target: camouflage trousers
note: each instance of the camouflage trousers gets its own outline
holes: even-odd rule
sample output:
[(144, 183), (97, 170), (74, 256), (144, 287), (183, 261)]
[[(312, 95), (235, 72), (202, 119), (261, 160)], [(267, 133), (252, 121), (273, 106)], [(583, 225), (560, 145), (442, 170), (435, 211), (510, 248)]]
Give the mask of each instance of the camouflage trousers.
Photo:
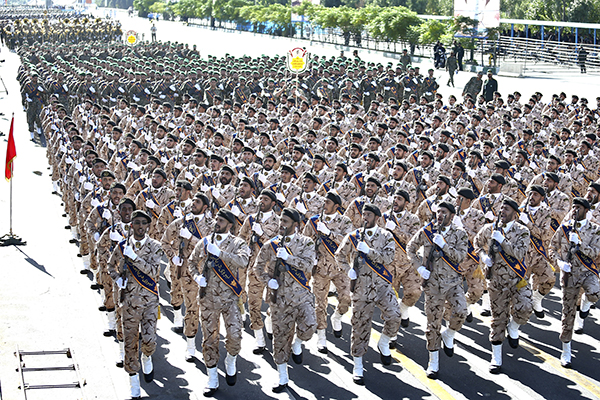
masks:
[(104, 300), (103, 305), (109, 310), (115, 309), (115, 305), (116, 303), (114, 297), (113, 279), (110, 276), (104, 263), (98, 263), (99, 267), (98, 271), (100, 279), (96, 281), (103, 286), (104, 294)]
[(336, 265), (327, 265), (321, 270), (326, 271), (332, 271), (327, 275), (322, 275), (319, 270), (313, 277), (313, 287), (316, 305), (316, 309), (317, 329), (327, 329), (327, 307), (328, 303), (327, 298), (331, 281), (335, 285), (338, 297), (338, 305), (336, 309), (338, 313), (342, 315), (346, 313), (351, 303), (350, 292), (350, 282), (346, 273), (338, 269)]
[(352, 328), (351, 343), (351, 352), (353, 357), (361, 357), (367, 352), (371, 331), (372, 318), (375, 306), (379, 308), (381, 312), (381, 317), (384, 323), (382, 334), (393, 338), (399, 330), (401, 319), (400, 307), (393, 289), (391, 285), (380, 281), (375, 282), (374, 279), (378, 280), (382, 278), (374, 278), (372, 273), (367, 274), (361, 274), (354, 293), (352, 295), (353, 311), (351, 321)]
[(505, 339), (506, 329), (512, 315), (515, 322), (521, 325), (526, 324), (533, 311), (532, 300), (532, 292), (529, 284), (519, 289), (517, 287), (518, 280), (512, 279), (506, 280), (494, 275), (492, 279), (488, 281), (488, 289), (490, 297), (491, 311), (491, 321), (490, 342), (501, 342)]
[(199, 315), (199, 308), (198, 297), (199, 289), (198, 285), (192, 278), (188, 270), (187, 261), (184, 261), (182, 267), (182, 274), (180, 279), (177, 279), (177, 267), (171, 262), (169, 262), (171, 282), (171, 288), (170, 293), (172, 307), (181, 307), (185, 302), (184, 331), (185, 337), (193, 337), (198, 333)]
[(537, 254), (526, 264), (528, 268), (527, 271), (527, 278), (532, 277), (532, 291), (538, 290), (543, 295), (547, 295), (551, 290), (553, 288), (556, 281), (556, 276), (551, 266), (542, 255)]
[(467, 303), (461, 279), (458, 283), (450, 286), (446, 286), (442, 287), (440, 283), (430, 280), (424, 289), (425, 297), (424, 309), (427, 317), (427, 327), (425, 332), (428, 351), (435, 351), (440, 349), (441, 345), (441, 327), (445, 312), (447, 307), (448, 328), (457, 332), (462, 327), (467, 315)]
[(400, 284), (403, 288), (403, 295), (402, 300), (403, 304), (409, 307), (414, 306), (421, 296), (421, 278), (414, 268), (409, 264), (404, 265), (394, 260), (394, 263), (388, 267), (393, 277), (392, 285), (396, 293), (399, 295), (400, 291)]
[(247, 275), (248, 277), (248, 290), (247, 292), (250, 323), (250, 328), (253, 330), (258, 330), (262, 329), (264, 325), (261, 311), (262, 307), (265, 284), (257, 278), (253, 270), (249, 270)]
[(207, 296), (199, 301), (201, 326), (203, 336), (202, 349), (205, 364), (207, 368), (212, 368), (216, 366), (219, 360), (220, 317), (223, 316), (226, 331), (225, 346), (228, 353), (234, 356), (239, 354), (241, 348), (242, 332), (243, 325), (237, 296), (228, 293), (220, 297)]
[(581, 297), (581, 290), (583, 289), (588, 300), (593, 302), (597, 302), (600, 296), (600, 286), (598, 278), (590, 271), (585, 278), (575, 283), (570, 278), (567, 287), (562, 286), (562, 300), (563, 304), (561, 321), (562, 325), (562, 330), (560, 336), (560, 340), (565, 343), (571, 341), (574, 327), (575, 314), (577, 311), (577, 305)]
[(290, 299), (282, 293), (278, 294), (277, 303), (270, 303), (270, 307), (273, 327), (273, 359), (276, 364), (282, 364), (288, 362), (295, 333), (298, 338), (303, 341), (308, 341), (316, 331), (317, 323), (316, 324), (315, 301), (314, 296), (311, 292), (307, 291), (298, 298), (298, 293), (293, 293), (294, 298)]
[(474, 260), (468, 258), (461, 266), (464, 278), (467, 282), (468, 288), (466, 295), (467, 304), (471, 305), (477, 303), (482, 296), (485, 286), (485, 277), (481, 268)]
[[(69, 219), (69, 226), (77, 226), (77, 204), (72, 193), (65, 192), (63, 196), (63, 200), (65, 205), (65, 210), (68, 215)], [(64, 186), (66, 190), (69, 190), (66, 184)]]
[(156, 339), (156, 329), (158, 314), (158, 297), (149, 301), (145, 301), (135, 298), (134, 299), (126, 298), (121, 307), (122, 313), (123, 336), (125, 344), (125, 349), (124, 368), (127, 373), (137, 373), (140, 368), (140, 356), (139, 351), (140, 333), (141, 335), (141, 352), (147, 356), (151, 356), (154, 352), (157, 346)]

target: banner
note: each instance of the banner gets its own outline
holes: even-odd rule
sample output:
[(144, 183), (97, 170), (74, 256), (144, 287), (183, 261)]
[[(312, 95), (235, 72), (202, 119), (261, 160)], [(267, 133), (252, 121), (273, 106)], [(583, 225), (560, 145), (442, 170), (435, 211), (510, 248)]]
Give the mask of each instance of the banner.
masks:
[(13, 176), (13, 162), (16, 157), (16, 150), (13, 133), (14, 129), (14, 114), (13, 116), (11, 122), (8, 140), (5, 169), (5, 177), (7, 181), (10, 181)]
[(477, 32), (482, 33), (488, 28), (495, 28), (499, 27), (500, 21), (500, 0), (454, 0), (454, 17), (463, 16), (469, 17), (478, 21)]

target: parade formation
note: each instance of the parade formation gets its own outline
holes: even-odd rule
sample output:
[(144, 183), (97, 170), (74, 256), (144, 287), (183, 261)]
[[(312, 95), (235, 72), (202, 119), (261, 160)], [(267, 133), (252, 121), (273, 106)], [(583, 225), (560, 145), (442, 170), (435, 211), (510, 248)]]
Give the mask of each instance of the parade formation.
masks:
[[(54, 38), (32, 43), (13, 21), (12, 42), (22, 61), (18, 77), (31, 140), (46, 147), (55, 194), (61, 196), (69, 228), (82, 260), (81, 274), (93, 274), (92, 289), (100, 289), (108, 322), (104, 336), (117, 338), (120, 356), (116, 364), (129, 374), (132, 399), (141, 397), (140, 369), (146, 383), (154, 379), (153, 355), (157, 345), (156, 325), (159, 312), (158, 282), (163, 268), (174, 316), (172, 329), (187, 342), (186, 361), (196, 358), (195, 336), (202, 334), (202, 358), (208, 374), (204, 396), (213, 396), (219, 387), (219, 367), (229, 387), (236, 384), (244, 323), (248, 322), (255, 338), (253, 353), (260, 357), (270, 340), (277, 371), (272, 392), (283, 392), (289, 384), (288, 362), (303, 363), (303, 343), (317, 335), (319, 353), (328, 353), (327, 344), (342, 336), (342, 316), (351, 312), (351, 347), (354, 383), (362, 386), (369, 378), (363, 367), (376, 306), (383, 323), (377, 345), (382, 365), (389, 366), (399, 333), (408, 327), (423, 292), (428, 379), (438, 379), (441, 352), (452, 358), (455, 334), (473, 320), (472, 306), (481, 301), (482, 315), (491, 315), (489, 372), (501, 374), (503, 354), (519, 347), (519, 328), (533, 318), (545, 318), (544, 298), (559, 279), (562, 295), (561, 366), (571, 368), (574, 339), (600, 294), (597, 260), (600, 255), (600, 149), (598, 145), (600, 98), (595, 109), (585, 99), (560, 93), (546, 100), (539, 94), (487, 92), (483, 74), (474, 77), (464, 89), (463, 98), (444, 97), (433, 74), (405, 63), (375, 64), (353, 57), (313, 57), (306, 71), (292, 75), (282, 56), (202, 58), (198, 50), (179, 43), (137, 43), (134, 47), (114, 40), (120, 29), (115, 23), (93, 22), (107, 33), (65, 40)], [(225, 323), (225, 364), (219, 365), (220, 319)], [(332, 290), (338, 298), (334, 312), (328, 315), (328, 296)]]

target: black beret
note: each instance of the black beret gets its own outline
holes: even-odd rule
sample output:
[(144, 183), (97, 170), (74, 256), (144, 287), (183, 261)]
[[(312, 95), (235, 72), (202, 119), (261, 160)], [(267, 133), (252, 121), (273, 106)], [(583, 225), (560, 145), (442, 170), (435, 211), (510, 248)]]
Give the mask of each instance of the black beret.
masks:
[(306, 151), (303, 147), (299, 145), (295, 145), (293, 148), (294, 151), (297, 151), (303, 154), (307, 153), (306, 152)]
[(458, 195), (462, 196), (467, 199), (471, 200), (475, 199), (475, 195), (472, 189), (463, 187), (458, 190)]
[(407, 201), (405, 202), (410, 202), (410, 198), (409, 194), (406, 190), (402, 189), (400, 189), (394, 193), (394, 196), (398, 196), (402, 197)]
[(368, 153), (367, 158), (370, 158), (377, 162), (380, 162), (381, 160), (379, 156), (375, 153)]
[(558, 183), (560, 182), (560, 178), (558, 174), (553, 172), (549, 172), (545, 173), (545, 176), (549, 178), (555, 182)]
[(224, 209), (220, 209), (217, 214), (217, 217), (220, 217), (225, 219), (229, 222), (233, 224), (236, 222), (235, 216), (231, 211)]
[(136, 218), (145, 218), (149, 224), (152, 220), (151, 217), (149, 214), (142, 210), (137, 210), (133, 212), (132, 215), (131, 219), (133, 220)]
[(135, 211), (137, 207), (136, 206), (134, 201), (130, 198), (128, 198), (126, 197), (121, 200), (118, 206), (119, 210), (120, 209), (122, 205), (127, 204), (131, 205), (134, 211)]
[(319, 181), (315, 176), (315, 175), (309, 172), (306, 172), (303, 177), (304, 179), (308, 179), (312, 180), (315, 183), (319, 183)]
[(441, 181), (445, 183), (446, 185), (451, 186), (451, 182), (449, 177), (443, 175), (439, 175), (437, 179), (439, 181)]
[(335, 165), (337, 166), (335, 167), (339, 167), (347, 174), (348, 172), (348, 168), (346, 164), (344, 163), (339, 163)]
[(230, 166), (226, 164), (227, 165), (223, 165), (221, 169), (221, 172), (224, 171), (230, 172), (233, 175), (235, 175), (235, 173), (234, 169)]
[(101, 178), (110, 177), (114, 179), (115, 178), (115, 174), (112, 171), (108, 170), (103, 170), (101, 173)]
[(210, 205), (210, 201), (209, 198), (203, 193), (200, 192), (196, 193), (194, 197), (203, 201), (204, 204), (208, 206)]
[(542, 186), (538, 185), (533, 185), (530, 187), (531, 191), (534, 191), (538, 193), (543, 197), (547, 196), (546, 195), (545, 189)]
[(184, 141), (184, 144), (188, 144), (192, 146), (192, 147), (196, 147), (196, 143), (191, 139), (189, 138)]
[(600, 183), (596, 182), (591, 182), (589, 186), (591, 188), (595, 190), (599, 193), (600, 193)]
[(469, 154), (469, 155), (473, 155), (477, 157), (481, 160), (483, 159), (482, 155), (479, 151), (475, 150), (471, 150)]
[(503, 175), (495, 173), (493, 175), (492, 173), (491, 179), (495, 181), (500, 184), (505, 185), (506, 183), (506, 181)]
[(525, 150), (519, 150), (518, 149), (517, 154), (522, 155), (525, 160), (528, 160), (529, 156), (528, 152)]
[(395, 163), (395, 166), (399, 166), (403, 168), (405, 172), (408, 171), (408, 167), (406, 163), (402, 161), (400, 161)]
[(342, 201), (340, 196), (336, 193), (334, 191), (330, 191), (326, 194), (325, 198), (330, 200), (336, 204), (341, 206), (342, 205)]
[(153, 174), (157, 174), (161, 175), (164, 179), (167, 179), (167, 175), (165, 171), (164, 170), (160, 168), (156, 168), (153, 172)]
[(581, 143), (581, 144), (586, 146), (590, 149), (592, 149), (592, 143), (591, 145), (588, 141), (584, 140)]
[(134, 144), (141, 149), (143, 148), (143, 147), (142, 143), (138, 140), (134, 140), (130, 143), (133, 144)]
[(382, 186), (380, 181), (376, 178), (372, 176), (368, 177), (365, 183), (367, 182), (371, 182), (376, 184), (379, 188), (380, 187)]
[(489, 140), (485, 140), (483, 143), (484, 146), (489, 146), (487, 147), (493, 148), (495, 147), (493, 142)]
[(277, 199), (275, 192), (269, 189), (263, 189), (260, 194), (268, 197), (273, 201), (276, 201)]
[(424, 151), (420, 154), (423, 156), (427, 156), (431, 159), (435, 159), (434, 158), (433, 154), (429, 151)]
[(456, 210), (454, 206), (454, 205), (449, 202), (445, 201), (443, 201), (437, 206), (445, 208), (450, 211), (451, 214), (456, 214)]
[(286, 216), (296, 223), (300, 222), (300, 215), (297, 210), (294, 210), (296, 209), (285, 207), (282, 212), (282, 216)]
[(448, 146), (446, 144), (442, 143), (438, 146), (444, 153), (448, 153), (450, 150)]
[(244, 176), (241, 180), (241, 183), (247, 183), (254, 189), (256, 189), (256, 185), (254, 181), (249, 177), (248, 176)]
[(115, 189), (121, 189), (125, 194), (127, 191), (127, 190), (124, 184), (117, 182), (115, 182), (111, 185), (110, 190)]
[(573, 199), (573, 205), (578, 205), (582, 206), (586, 209), (589, 210), (591, 207), (589, 201), (586, 199), (581, 197), (577, 197)]
[(453, 166), (460, 168), (464, 173), (466, 171), (466, 167), (464, 163), (465, 162), (460, 161), (456, 161)]
[(372, 204), (366, 204), (363, 209), (363, 213), (367, 211), (371, 212), (376, 215), (376, 216), (381, 217), (381, 212), (379, 208), (376, 205)]
[(503, 204), (507, 205), (514, 209), (515, 211), (519, 211), (519, 207), (518, 203), (514, 200), (510, 198), (506, 198), (503, 202)]
[(511, 166), (509, 162), (505, 160), (499, 160), (494, 163), (494, 165), (495, 167), (500, 168), (506, 170), (508, 170)]
[(183, 180), (178, 180), (176, 183), (176, 187), (181, 187), (187, 190), (192, 190), (192, 186), (189, 181)]
[(224, 161), (224, 159), (219, 155), (215, 153), (213, 153), (210, 157), (211, 160), (214, 160), (212, 159), (219, 161), (217, 162), (223, 163)]
[(281, 167), (282, 172), (286, 171), (293, 175), (295, 175), (295, 169), (289, 165), (287, 164), (282, 164)]

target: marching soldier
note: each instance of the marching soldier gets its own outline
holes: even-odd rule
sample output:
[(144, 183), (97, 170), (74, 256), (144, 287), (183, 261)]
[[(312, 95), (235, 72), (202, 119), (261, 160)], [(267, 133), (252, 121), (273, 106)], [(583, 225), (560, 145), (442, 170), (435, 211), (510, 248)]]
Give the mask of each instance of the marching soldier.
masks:
[[(175, 198), (175, 192), (166, 186), (167, 179), (167, 175), (162, 169), (158, 168), (153, 171), (151, 186), (143, 190), (137, 197), (135, 201), (138, 210), (146, 210), (147, 213), (157, 219), (158, 219), (163, 207), (165, 206)], [(155, 237), (158, 233), (156, 223), (150, 225), (148, 233), (150, 237)]]
[(328, 353), (326, 336), (327, 320), (327, 297), (331, 282), (335, 286), (338, 297), (338, 304), (334, 313), (331, 318), (334, 335), (337, 339), (342, 336), (342, 316), (347, 312), (351, 302), (350, 295), (350, 283), (346, 272), (339, 269), (335, 261), (335, 254), (341, 241), (353, 228), (351, 221), (347, 217), (343, 216), (339, 210), (342, 204), (341, 197), (333, 191), (329, 191), (326, 195), (322, 211), (308, 220), (303, 233), (314, 240), (317, 245), (317, 256), (312, 275), (316, 304), (318, 351), (324, 354)]
[(502, 206), (498, 217), (494, 223), (486, 224), (476, 236), (474, 246), (487, 270), (486, 274), (492, 315), (490, 338), (492, 346), (492, 358), (490, 366), (490, 373), (495, 374), (500, 373), (502, 364), (502, 344), (507, 331), (509, 344), (513, 348), (518, 348), (519, 327), (527, 322), (532, 312), (532, 295), (530, 286), (526, 279), (527, 269), (523, 262), (529, 246), (530, 234), (528, 229), (516, 221), (518, 216), (519, 208), (518, 204), (512, 199), (505, 199)]
[[(407, 252), (415, 269), (423, 279), (423, 290), (425, 294), (425, 310), (427, 317), (427, 324), (426, 335), (429, 354), (429, 362), (426, 375), (431, 379), (437, 379), (439, 368), (439, 350), (443, 339), (445, 355), (452, 357), (454, 350), (454, 337), (457, 331), (462, 327), (467, 315), (467, 305), (462, 283), (462, 271), (460, 265), (467, 255), (468, 249), (468, 237), (465, 231), (452, 223), (456, 212), (454, 205), (448, 202), (441, 202), (436, 212), (436, 220), (428, 224), (417, 233), (410, 241), (407, 246)], [(442, 321), (446, 302), (450, 305), (450, 317), (447, 328), (441, 331)], [(416, 252), (423, 247), (422, 257)]]
[(219, 322), (222, 315), (227, 333), (225, 346), (228, 354), (225, 359), (226, 375), (226, 381), (229, 386), (235, 385), (237, 378), (236, 360), (241, 348), (242, 330), (243, 325), (239, 306), (242, 288), (237, 278), (239, 268), (245, 268), (249, 259), (249, 248), (244, 241), (230, 233), (235, 222), (235, 216), (228, 210), (221, 210), (217, 213), (213, 233), (208, 237), (204, 237), (195, 247), (189, 261), (189, 268), (191, 275), (200, 287), (199, 297), (203, 338), (203, 355), (208, 374), (208, 384), (204, 391), (204, 397), (212, 397), (219, 387), (217, 365), (219, 358)]
[(138, 373), (140, 368), (139, 349), (140, 334), (142, 346), (141, 366), (146, 382), (151, 382), (154, 377), (152, 355), (156, 348), (156, 329), (159, 307), (158, 284), (160, 269), (160, 261), (164, 254), (159, 242), (149, 237), (148, 232), (151, 222), (151, 218), (145, 211), (137, 210), (132, 213), (132, 218), (130, 234), (116, 246), (109, 260), (108, 270), (110, 275), (120, 290), (120, 305), (122, 312), (124, 347), (125, 351), (124, 368), (130, 377), (131, 398), (140, 398), (140, 381)]
[[(600, 287), (598, 277), (598, 268), (594, 261), (600, 253), (600, 227), (587, 219), (586, 215), (590, 209), (590, 204), (588, 200), (578, 197), (573, 200), (572, 213), (572, 219), (563, 222), (552, 238), (550, 249), (550, 255), (559, 267), (561, 271), (562, 300), (563, 304), (562, 313), (562, 330), (559, 338), (562, 343), (561, 365), (566, 368), (571, 368), (571, 342), (576, 312), (583, 320), (588, 316), (591, 305), (598, 301), (600, 294)], [(580, 307), (576, 307), (582, 290), (584, 292)]]
[(308, 277), (314, 265), (315, 255), (315, 244), (313, 240), (299, 233), (300, 215), (296, 210), (289, 208), (283, 208), (281, 216), (279, 230), (280, 234), (266, 243), (260, 250), (254, 266), (254, 272), (258, 278), (269, 287), (271, 296), (269, 302), (273, 324), (273, 358), (279, 374), (279, 382), (273, 389), (273, 393), (279, 393), (286, 389), (289, 381), (287, 369), (287, 363), (291, 352), (293, 360), (296, 364), (302, 364), (302, 342), (310, 339), (315, 332), (317, 324), (315, 312), (314, 297), (308, 284)]
[[(401, 317), (400, 309), (393, 290), (392, 284), (393, 278), (386, 266), (393, 262), (395, 251), (395, 244), (392, 234), (388, 231), (377, 226), (377, 221), (382, 215), (380, 209), (372, 204), (366, 204), (363, 209), (362, 216), (363, 227), (350, 233), (344, 238), (337, 251), (335, 257), (340, 269), (347, 271), (351, 280), (356, 282), (351, 284), (353, 311), (351, 322), (352, 326), (351, 351), (354, 363), (353, 374), (353, 381), (359, 385), (364, 385), (363, 370), (363, 357), (366, 353), (371, 332), (371, 323), (375, 304), (379, 307), (384, 324), (378, 345), (381, 360), (384, 365), (391, 365), (390, 339), (395, 336), (399, 329)], [(349, 260), (354, 260), (352, 266)]]

